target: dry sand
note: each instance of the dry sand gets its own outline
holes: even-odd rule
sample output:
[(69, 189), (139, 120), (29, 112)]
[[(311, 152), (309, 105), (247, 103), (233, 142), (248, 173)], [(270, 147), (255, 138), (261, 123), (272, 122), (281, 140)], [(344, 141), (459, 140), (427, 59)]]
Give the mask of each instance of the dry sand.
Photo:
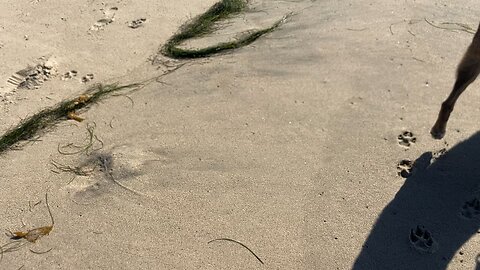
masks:
[[(458, 22), (477, 28), (480, 2), (476, 1), (375, 1), (308, 0), (304, 1), (253, 1), (261, 11), (241, 18), (242, 26), (233, 25), (222, 30), (224, 36), (243, 27), (262, 27), (291, 11), (298, 12), (285, 25), (250, 45), (231, 53), (202, 60), (188, 61), (181, 69), (134, 93), (108, 98), (81, 115), (85, 122), (64, 121), (18, 151), (8, 151), (0, 156), (0, 229), (24, 231), (50, 223), (43, 196), (47, 191), (55, 223), (51, 234), (2, 257), (1, 269), (170, 269), (480, 269), (475, 260), (480, 251), (479, 214), (471, 200), (479, 197), (480, 171), (479, 94), (477, 82), (461, 98), (452, 117), (445, 140), (435, 141), (428, 135), (441, 103), (453, 85), (455, 67), (472, 36), (467, 32), (438, 29), (427, 23)], [(205, 11), (216, 1), (104, 1), (0, 0), (0, 83), (1, 132), (41, 109), (82, 92), (96, 82), (136, 82), (162, 73), (163, 68), (147, 61), (184, 21)], [(6, 81), (16, 72), (39, 61), (44, 56), (58, 73), (35, 89), (17, 89)], [(103, 148), (89, 154), (61, 155), (57, 147), (84, 143), (87, 127), (95, 124), (94, 134), (103, 142)], [(401, 159), (418, 160), (415, 171), (406, 180), (398, 175), (397, 164)], [(84, 177), (57, 170), (51, 162), (91, 169)], [(400, 145), (397, 136), (405, 131), (412, 132), (417, 141), (408, 147)], [(244, 243), (264, 261), (263, 265), (241, 245), (225, 241), (207, 242), (217, 238), (230, 238)], [(415, 248), (409, 241), (410, 231), (420, 225), (421, 231)], [(445, 148), (449, 151), (430, 165), (431, 153)], [(127, 23), (145, 17), (145, 24), (134, 30)], [(73, 69), (78, 76), (64, 81), (60, 77)], [(130, 192), (113, 182), (112, 178), (138, 193)], [(81, 77), (92, 74), (94, 79), (82, 84)], [(101, 158), (109, 170), (97, 165)], [(457, 28), (461, 26), (445, 24), (441, 27)], [(11, 242), (5, 235), (0, 244)]]

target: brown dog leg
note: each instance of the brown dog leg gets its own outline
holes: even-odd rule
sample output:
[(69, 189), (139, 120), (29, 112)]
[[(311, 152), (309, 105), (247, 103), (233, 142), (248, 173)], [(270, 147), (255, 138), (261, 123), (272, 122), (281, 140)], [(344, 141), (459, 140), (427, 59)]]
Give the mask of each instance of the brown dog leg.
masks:
[(453, 110), (456, 102), (459, 97), (468, 86), (476, 79), (480, 72), (480, 25), (471, 43), (457, 69), (457, 78), (452, 91), (446, 100), (442, 104), (437, 120), (430, 132), (433, 138), (440, 139), (445, 135), (446, 127), (450, 114)]

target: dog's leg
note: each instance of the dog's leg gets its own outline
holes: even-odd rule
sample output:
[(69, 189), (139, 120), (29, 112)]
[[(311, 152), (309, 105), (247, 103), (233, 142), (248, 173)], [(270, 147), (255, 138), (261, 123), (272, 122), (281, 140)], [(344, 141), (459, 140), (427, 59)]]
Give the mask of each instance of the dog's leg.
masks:
[(468, 86), (476, 79), (480, 72), (480, 25), (472, 41), (457, 69), (457, 77), (452, 91), (446, 100), (442, 104), (437, 120), (430, 132), (433, 138), (440, 139), (445, 135), (446, 127), (450, 114), (453, 110), (456, 102), (459, 97)]

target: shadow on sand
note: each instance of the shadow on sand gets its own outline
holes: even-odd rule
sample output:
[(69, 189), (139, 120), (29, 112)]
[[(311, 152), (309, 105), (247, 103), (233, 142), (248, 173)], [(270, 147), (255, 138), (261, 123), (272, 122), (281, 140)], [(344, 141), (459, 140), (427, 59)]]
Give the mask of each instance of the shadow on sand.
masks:
[[(462, 260), (463, 269), (473, 269), (480, 270), (479, 257), (475, 261), (465, 258), (459, 252), (461, 246), (477, 233), (480, 223), (480, 212), (475, 198), (480, 199), (480, 131), (467, 140), (457, 145), (430, 165), (432, 154), (427, 152), (417, 159), (414, 174), (407, 178), (404, 184), (395, 197), (384, 209), (376, 222), (361, 251), (352, 269), (356, 270), (395, 269), (403, 269), (414, 270), (418, 269), (441, 270), (445, 269), (456, 254), (456, 262)], [(421, 231), (412, 237), (411, 233), (413, 228), (414, 234), (418, 225), (429, 232)], [(412, 238), (417, 245), (425, 250), (420, 252), (413, 247)]]

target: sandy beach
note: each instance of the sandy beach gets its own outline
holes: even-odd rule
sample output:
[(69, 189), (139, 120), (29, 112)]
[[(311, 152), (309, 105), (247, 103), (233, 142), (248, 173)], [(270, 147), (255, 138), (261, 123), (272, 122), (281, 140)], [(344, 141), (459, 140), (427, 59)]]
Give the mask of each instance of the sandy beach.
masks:
[[(291, 13), (279, 27), (243, 47), (204, 58), (177, 60), (159, 54), (160, 49), (186, 22), (205, 12), (218, 1), (102, 1), (4, 0), (0, 2), (0, 132), (4, 134), (38, 112), (74, 97), (81, 103), (81, 94), (96, 85), (143, 83), (141, 87), (112, 94), (75, 114), (85, 120), (65, 119), (0, 153), (0, 229), (8, 233), (0, 235), (0, 269), (351, 269), (355, 270), (396, 269), (480, 269), (480, 136), (479, 132), (480, 102), (479, 82), (473, 83), (461, 97), (451, 117), (445, 139), (433, 140), (429, 133), (442, 103), (455, 81), (455, 69), (478, 26), (480, 2), (471, 0), (458, 3), (440, 0), (370, 1), (306, 0), (289, 1), (251, 0), (246, 11), (233, 17), (211, 35), (182, 44), (187, 48), (196, 48), (237, 37), (238, 33), (266, 28)], [(51, 232), (30, 242), (34, 229), (51, 227)]]

